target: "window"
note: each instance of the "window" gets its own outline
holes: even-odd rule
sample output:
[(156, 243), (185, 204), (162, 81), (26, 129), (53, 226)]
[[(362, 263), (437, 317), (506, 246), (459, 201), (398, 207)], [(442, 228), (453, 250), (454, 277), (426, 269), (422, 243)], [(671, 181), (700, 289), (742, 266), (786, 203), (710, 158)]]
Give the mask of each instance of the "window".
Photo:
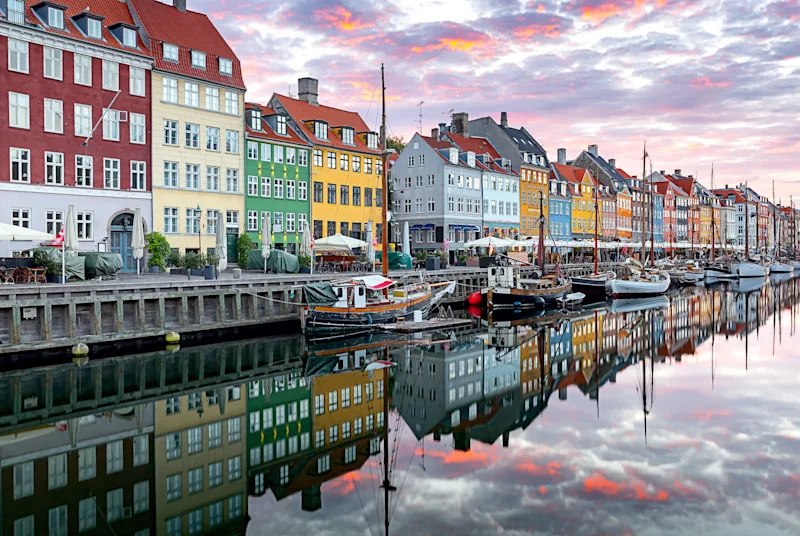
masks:
[(356, 436), (357, 435), (361, 434), (363, 430), (363, 422), (362, 417), (359, 417), (353, 420), (353, 432)]
[(28, 95), (19, 93), (9, 92), (9, 127), (29, 129), (30, 127), (30, 103)]
[(166, 482), (167, 494), (167, 502), (168, 502), (180, 499), (182, 495), (182, 474), (176, 474), (167, 477)]
[(44, 126), (45, 133), (46, 132), (63, 134), (63, 102), (59, 100), (45, 99), (44, 100), (45, 121)]
[(79, 532), (83, 532), (95, 528), (96, 524), (96, 504), (94, 496), (79, 501)]
[(185, 128), (185, 147), (198, 149), (200, 145), (199, 135), (200, 129), (199, 125), (196, 124), (186, 123)]
[(67, 505), (63, 505), (53, 508), (51, 508), (48, 513), (48, 532), (50, 536), (67, 536), (68, 532), (67, 515)]
[(145, 69), (131, 66), (129, 69), (129, 91), (131, 95), (144, 97), (146, 95), (145, 82)]
[(190, 535), (199, 534), (203, 531), (203, 508), (198, 508), (188, 513), (188, 530)]
[(226, 130), (226, 152), (236, 154), (238, 153), (238, 145), (239, 135), (238, 131)]
[(173, 62), (178, 62), (178, 48), (176, 45), (165, 43), (163, 43), (163, 56), (165, 60)]
[(106, 516), (109, 523), (122, 518), (123, 508), (123, 488), (119, 488), (107, 492), (106, 497), (106, 502), (107, 512)]
[(34, 467), (32, 461), (14, 465), (13, 470), (14, 500), (33, 495), (34, 487)]
[(44, 46), (44, 77), (59, 80), (63, 80), (63, 54), (62, 50)]
[(296, 228), (295, 227), (295, 213), (287, 212), (286, 215), (286, 232), (295, 232)]
[(102, 85), (103, 89), (115, 91), (119, 91), (119, 63), (103, 60), (102, 65), (103, 78)]
[(12, 209), (12, 225), (20, 226), (21, 227), (30, 228), (30, 209)]
[(340, 153), (340, 169), (343, 170), (347, 171), (349, 168), (349, 156), (346, 154), (342, 153), (341, 155)]
[(64, 176), (63, 161), (64, 157), (63, 153), (45, 152), (45, 183), (51, 185), (64, 185)]
[(248, 141), (247, 144), (247, 158), (253, 160), (257, 160), (259, 155), (259, 146), (258, 142)]
[(236, 193), (239, 191), (238, 182), (238, 169), (227, 168), (226, 171), (226, 191), (229, 192)]
[(344, 205), (348, 205), (349, 203), (349, 186), (345, 185), (341, 185), (340, 188), (340, 204)]
[(219, 220), (219, 211), (212, 209), (208, 209), (206, 213), (207, 221), (207, 228), (206, 230), (207, 234), (216, 234), (216, 227)]
[(328, 411), (334, 411), (338, 409), (338, 391), (332, 391), (328, 393)]
[(226, 113), (237, 115), (239, 114), (239, 97), (237, 93), (229, 91), (226, 91), (225, 94)]
[(298, 165), (302, 167), (307, 167), (308, 165), (308, 151), (306, 150), (299, 150), (298, 153)]
[(198, 467), (187, 470), (188, 486), (188, 494), (191, 495), (202, 491), (203, 487), (203, 467)]
[(91, 187), (93, 183), (93, 157), (90, 156), (76, 155), (76, 186), (83, 187)]
[(47, 21), (48, 26), (58, 29), (64, 29), (64, 14), (62, 10), (53, 7), (49, 7), (47, 11)]
[(146, 123), (145, 125), (146, 118), (144, 114), (132, 113), (129, 115), (130, 119), (130, 142), (134, 144), (145, 144), (146, 140)]
[(205, 109), (212, 111), (219, 111), (219, 89), (207, 86), (205, 90)]
[(315, 149), (313, 153), (314, 160), (313, 165), (316, 167), (322, 167), (323, 163), (323, 151), (318, 149)]
[(63, 487), (67, 485), (67, 465), (66, 453), (64, 453), (48, 457), (48, 490), (51, 490)]
[(207, 190), (212, 191), (219, 191), (219, 168), (215, 166), (207, 166)]
[(136, 514), (150, 510), (149, 509), (149, 490), (150, 488), (149, 481), (142, 481), (134, 484), (133, 492), (133, 513)]
[(330, 169), (336, 169), (336, 153), (334, 152), (329, 152), (331, 151), (327, 152), (327, 167)]
[(334, 425), (329, 428), (329, 443), (333, 443), (337, 442), (339, 438), (338, 435), (338, 425)]
[(228, 480), (231, 481), (241, 478), (242, 474), (241, 460), (241, 456), (236, 456), (228, 459)]
[(275, 146), (274, 149), (274, 162), (279, 163), (283, 163), (283, 158), (284, 148), (281, 146)]
[[(202, 427), (195, 427), (187, 430), (187, 445), (189, 454), (197, 453), (202, 451)], [(195, 212), (194, 209), (187, 209), (193, 212)]]
[(371, 402), (374, 398), (374, 384), (371, 382), (365, 384), (366, 401)]
[(207, 127), (206, 130), (207, 141), (206, 145), (206, 149), (212, 151), (219, 151), (219, 138), (220, 134), (218, 128), (211, 127)]
[(177, 79), (165, 77), (162, 80), (162, 100), (166, 102), (173, 103), (178, 103), (178, 83)]
[(326, 455), (326, 456), (318, 458), (317, 463), (317, 472), (320, 474), (326, 473), (330, 471), (330, 455)]
[(235, 443), (241, 441), (241, 420), (239, 417), (235, 417), (227, 420), (227, 424), (228, 434), (228, 443)]
[(195, 107), (199, 107), (199, 85), (196, 83), (184, 82), (184, 104), (188, 106)]
[(15, 39), (8, 39), (8, 70), (27, 74), (29, 71), (29, 47), (27, 42), (22, 41)]
[(120, 112), (116, 110), (104, 109), (103, 114), (103, 140), (120, 141)]
[(304, 181), (300, 181), (298, 184), (298, 194), (297, 199), (299, 200), (303, 200), (303, 201), (307, 200), (307, 190), (308, 184)]
[(90, 17), (87, 21), (87, 35), (91, 38), (97, 39), (101, 39), (102, 32), (102, 28), (101, 21)]
[(292, 148), (286, 148), (286, 164), (291, 165), (295, 165), (296, 163), (296, 149)]
[(206, 57), (205, 53), (197, 51), (191, 51), (191, 55), (192, 67), (200, 69), (206, 69)]
[(324, 122), (320, 121), (315, 121), (314, 125), (315, 137), (319, 139), (328, 139), (328, 124)]
[(236, 495), (229, 497), (228, 502), (229, 514), (229, 518), (234, 519), (242, 516), (242, 499), (241, 495)]
[(321, 415), (325, 413), (325, 402), (324, 395), (320, 394), (315, 396), (315, 415)]
[(164, 207), (164, 233), (179, 233), (178, 220), (178, 208), (168, 207)]
[(342, 425), (342, 439), (345, 440), (350, 438), (351, 434), (351, 424), (349, 421), (345, 421)]
[(123, 42), (124, 46), (131, 48), (137, 48), (137, 41), (136, 32), (132, 29), (127, 28), (123, 28)]
[(164, 144), (169, 145), (178, 146), (178, 122), (173, 120), (164, 120)]
[(88, 211), (76, 211), (77, 229), (78, 240), (93, 240), (93, 213)]
[(223, 518), (223, 502), (219, 501), (208, 506), (208, 511), (209, 523), (210, 527), (214, 527), (222, 524)]
[(220, 73), (224, 75), (231, 76), (232, 74), (232, 61), (228, 59), (224, 58), (219, 58), (219, 69)]
[(208, 438), (208, 449), (214, 449), (220, 447), (222, 444), (222, 422), (210, 423), (207, 428)]
[(49, 234), (58, 234), (63, 225), (64, 219), (64, 215), (63, 211), (59, 210), (48, 210), (46, 213), (46, 232)]
[(208, 468), (209, 482), (209, 488), (213, 488), (222, 484), (222, 463), (223, 462), (219, 461), (214, 463), (209, 464)]
[(320, 429), (315, 431), (315, 448), (319, 448), (324, 446), (325, 444), (325, 431), (324, 429)]
[(116, 159), (104, 158), (104, 184), (106, 189), (120, 189), (120, 160)]
[(92, 58), (89, 56), (78, 54), (73, 54), (74, 70), (74, 84), (90, 86), (92, 85)]
[(149, 463), (149, 441), (147, 435), (135, 436), (133, 443), (134, 459), (134, 468)]
[(75, 104), (74, 107), (74, 131), (76, 136), (87, 137), (90, 135), (93, 126), (92, 121), (92, 109), (91, 105)]
[(123, 443), (121, 439), (116, 441), (113, 441), (106, 444), (106, 470), (107, 474), (110, 474), (122, 471), (123, 465)]

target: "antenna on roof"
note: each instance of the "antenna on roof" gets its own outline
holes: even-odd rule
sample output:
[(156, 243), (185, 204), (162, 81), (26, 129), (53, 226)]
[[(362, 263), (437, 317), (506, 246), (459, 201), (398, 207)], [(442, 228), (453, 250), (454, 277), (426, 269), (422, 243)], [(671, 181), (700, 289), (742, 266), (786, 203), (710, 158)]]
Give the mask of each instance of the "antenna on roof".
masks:
[(418, 123), (419, 133), (422, 134), (423, 119), (422, 112), (422, 106), (424, 103), (424, 101), (420, 101), (417, 105), (419, 109), (418, 119)]
[(288, 93), (288, 97), (291, 98), (296, 98), (292, 92), (292, 86), (293, 85), (289, 84)]

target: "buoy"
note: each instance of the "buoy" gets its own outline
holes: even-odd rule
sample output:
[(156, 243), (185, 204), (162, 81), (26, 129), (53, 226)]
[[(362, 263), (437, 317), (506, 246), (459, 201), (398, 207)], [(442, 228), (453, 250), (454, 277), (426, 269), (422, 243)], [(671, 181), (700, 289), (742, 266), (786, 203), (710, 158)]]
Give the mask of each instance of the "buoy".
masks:
[(167, 352), (174, 353), (181, 349), (179, 344), (169, 344), (167, 345), (166, 345), (165, 349)]
[(89, 349), (87, 345), (83, 343), (77, 343), (72, 347), (71, 351), (73, 356), (80, 357), (88, 355)]
[(479, 306), (473, 305), (472, 305), (468, 307), (468, 313), (474, 318), (481, 318), (482, 314), (482, 310)]
[(165, 337), (166, 342), (172, 344), (176, 344), (180, 342), (180, 336), (177, 332), (173, 331), (167, 333)]
[(468, 303), (471, 305), (479, 305), (483, 302), (483, 298), (481, 292), (477, 291), (469, 295), (468, 299)]
[(77, 357), (73, 357), (72, 361), (76, 366), (81, 367), (86, 366), (89, 362), (89, 358), (86, 356), (75, 356)]

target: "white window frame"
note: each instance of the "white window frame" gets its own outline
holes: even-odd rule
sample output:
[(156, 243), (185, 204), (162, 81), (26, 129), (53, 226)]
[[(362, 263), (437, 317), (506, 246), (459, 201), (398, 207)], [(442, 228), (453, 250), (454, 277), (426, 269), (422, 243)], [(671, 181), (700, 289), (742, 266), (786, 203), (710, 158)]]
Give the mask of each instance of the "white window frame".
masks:
[(129, 115), (130, 141), (131, 144), (146, 144), (146, 118), (145, 114), (131, 113)]
[(76, 215), (78, 234), (78, 240), (83, 241), (93, 241), (94, 220), (92, 211), (78, 211), (76, 211)]
[(44, 47), (43, 62), (43, 77), (56, 80), (63, 80), (63, 51), (57, 48), (46, 46)]
[(8, 94), (9, 110), (9, 128), (30, 129), (30, 95), (10, 91)]
[(220, 74), (228, 76), (232, 76), (232, 70), (233, 64), (232, 60), (225, 58), (219, 58), (219, 70)]
[(239, 116), (239, 95), (235, 92), (225, 90), (225, 112), (229, 114), (235, 115)]
[(168, 61), (177, 63), (179, 60), (179, 47), (176, 45), (168, 43), (162, 43), (162, 55), (165, 61)]
[(16, 39), (9, 38), (7, 41), (8, 45), (8, 70), (11, 71), (20, 73), (29, 74), (29, 65), (30, 61), (29, 46), (28, 42)]
[[(92, 105), (84, 104), (74, 103), (74, 135), (85, 139), (92, 134), (92, 129), (93, 125), (92, 120)], [(88, 115), (84, 113), (88, 111)]]
[(199, 107), (199, 84), (192, 82), (184, 82), (184, 105), (192, 107)]
[(64, 112), (63, 105), (63, 101), (59, 100), (45, 98), (44, 101), (44, 131), (49, 133), (64, 134), (63, 124)]
[(162, 101), (165, 102), (178, 104), (178, 80), (174, 78), (168, 77), (162, 77)]
[(73, 54), (74, 83), (78, 85), (82, 85), (91, 87), (93, 78), (92, 74), (92, 57), (87, 55), (77, 54)]
[(12, 208), (11, 213), (11, 221), (12, 225), (14, 225), (30, 229), (31, 227), (31, 208)]
[(113, 189), (117, 190), (120, 189), (121, 163), (119, 159), (108, 158), (104, 158), (104, 171), (103, 176), (105, 189)]
[(119, 63), (106, 60), (102, 60), (102, 68), (103, 76), (102, 87), (104, 90), (119, 91)]
[(93, 18), (88, 18), (87, 23), (87, 34), (90, 38), (97, 39), (102, 39), (102, 25), (101, 21)]
[(204, 52), (192, 50), (191, 53), (191, 64), (193, 68), (205, 70), (206, 68), (206, 55)]
[(64, 185), (65, 178), (64, 171), (64, 153), (45, 151), (44, 155), (45, 165), (45, 184), (49, 185), (62, 186)]
[(122, 41), (123, 45), (129, 48), (137, 48), (137, 35), (135, 30), (128, 28), (122, 28), (122, 34), (123, 38)]
[(206, 85), (205, 94), (205, 109), (212, 111), (219, 111), (219, 88), (211, 87)]
[(206, 127), (206, 150), (212, 151), (219, 152), (220, 136), (220, 132), (219, 128), (215, 127)]
[(120, 141), (121, 124), (120, 115), (120, 111), (111, 109), (103, 109), (103, 139), (110, 141)]
[[(9, 151), (10, 159), (10, 182), (26, 183), (30, 183), (31, 162), (30, 151), (29, 149), (23, 148), (10, 147)], [(18, 170), (17, 176), (21, 176), (21, 179), (14, 179), (14, 170), (16, 166)]]
[(129, 66), (129, 93), (134, 96), (137, 96), (146, 97), (146, 84), (145, 86), (146, 77), (144, 68)]

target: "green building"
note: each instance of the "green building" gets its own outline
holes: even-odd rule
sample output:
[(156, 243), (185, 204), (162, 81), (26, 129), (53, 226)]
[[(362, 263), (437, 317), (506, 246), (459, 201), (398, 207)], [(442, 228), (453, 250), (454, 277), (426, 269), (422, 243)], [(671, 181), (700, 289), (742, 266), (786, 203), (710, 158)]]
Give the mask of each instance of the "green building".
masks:
[(310, 146), (292, 129), (287, 116), (276, 112), (270, 108), (249, 102), (246, 106), (245, 127), (246, 144), (245, 159), (245, 205), (246, 233), (260, 246), (262, 222), (265, 214), (270, 218), (273, 246), (296, 254), (301, 240), (300, 233), (310, 218), (309, 183), (311, 165), (309, 159)]

